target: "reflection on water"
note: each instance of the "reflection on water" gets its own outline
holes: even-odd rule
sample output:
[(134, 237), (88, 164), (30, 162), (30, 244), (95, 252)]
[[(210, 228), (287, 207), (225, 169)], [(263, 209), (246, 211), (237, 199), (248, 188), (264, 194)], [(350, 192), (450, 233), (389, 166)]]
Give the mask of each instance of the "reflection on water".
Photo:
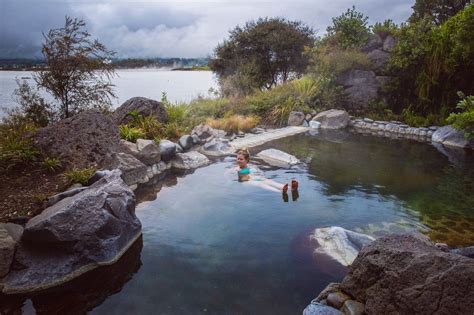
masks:
[(120, 292), (125, 283), (127, 283), (139, 269), (141, 265), (140, 256), (143, 245), (142, 237), (140, 237), (120, 259), (114, 265), (101, 267), (79, 277), (64, 285), (44, 291), (40, 294), (32, 296), (0, 296), (0, 314), (31, 314), (35, 312), (38, 314), (84, 314), (99, 305), (111, 295)]
[(329, 257), (313, 254), (317, 245), (308, 237), (315, 228), (337, 225), (349, 229), (376, 235), (392, 232), (421, 231), (437, 241), (444, 241), (453, 246), (474, 244), (474, 164), (472, 154), (449, 160), (433, 146), (405, 140), (391, 140), (339, 132), (322, 133), (315, 135), (299, 135), (275, 141), (250, 151), (253, 155), (263, 149), (274, 147), (295, 155), (306, 163), (295, 168), (286, 170), (268, 166), (257, 160), (252, 161), (270, 178), (283, 183), (296, 178), (300, 184), (298, 200), (285, 202), (280, 194), (264, 190), (246, 183), (239, 183), (233, 170), (234, 158), (229, 157), (185, 176), (170, 175), (163, 180), (140, 187), (136, 192), (139, 203), (136, 212), (143, 225), (143, 250), (130, 258), (126, 268), (107, 274), (96, 273), (99, 283), (90, 280), (92, 286), (71, 284), (59, 293), (43, 294), (25, 302), (24, 298), (11, 301), (11, 310), (34, 308), (44, 313), (80, 312), (87, 310), (94, 314), (193, 314), (197, 313), (220, 314), (300, 314), (310, 300), (330, 282), (341, 281), (347, 270)]

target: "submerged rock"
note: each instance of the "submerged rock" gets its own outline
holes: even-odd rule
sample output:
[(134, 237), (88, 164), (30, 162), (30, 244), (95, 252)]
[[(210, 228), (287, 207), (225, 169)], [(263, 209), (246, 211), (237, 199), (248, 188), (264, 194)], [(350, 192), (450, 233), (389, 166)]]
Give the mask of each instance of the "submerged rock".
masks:
[(200, 152), (206, 155), (211, 156), (225, 156), (233, 153), (233, 148), (229, 145), (229, 141), (228, 140), (220, 139), (212, 139), (212, 140), (206, 143), (201, 147)]
[(410, 314), (470, 314), (474, 308), (474, 260), (463, 256), (442, 251), (436, 247), (434, 243), (424, 236), (406, 234), (404, 235), (392, 235), (380, 238), (363, 248), (351, 266), (348, 275), (344, 278), (341, 287), (344, 292), (348, 293), (361, 302), (365, 302), (365, 310), (367, 314), (383, 314), (387, 313)]
[(209, 163), (209, 159), (204, 155), (198, 152), (194, 151), (189, 151), (191, 152), (182, 153), (178, 153), (172, 161), (172, 167), (175, 168), (185, 170), (194, 169), (208, 164)]
[(313, 234), (311, 234), (310, 238), (316, 240), (320, 246), (314, 252), (328, 255), (343, 265), (346, 266), (350, 265), (354, 260), (363, 246), (370, 244), (375, 239), (371, 236), (355, 232), (339, 227), (329, 227), (325, 228), (319, 228), (314, 230)]
[(23, 293), (30, 292), (48, 288), (63, 283), (99, 266), (113, 263), (126, 251), (141, 234), (141, 225), (135, 214), (135, 198), (132, 192), (120, 177), (120, 171), (116, 170), (107, 175), (79, 194), (65, 199), (46, 209), (39, 215), (33, 218), (26, 224), (22, 239), (15, 255), (14, 262), (15, 266), (6, 277), (1, 280), (0, 285), (4, 294)]
[(300, 161), (294, 156), (282, 151), (275, 149), (268, 149), (258, 153), (257, 156), (258, 157), (262, 159), (269, 164), (273, 166), (282, 167), (287, 168), (300, 163)]

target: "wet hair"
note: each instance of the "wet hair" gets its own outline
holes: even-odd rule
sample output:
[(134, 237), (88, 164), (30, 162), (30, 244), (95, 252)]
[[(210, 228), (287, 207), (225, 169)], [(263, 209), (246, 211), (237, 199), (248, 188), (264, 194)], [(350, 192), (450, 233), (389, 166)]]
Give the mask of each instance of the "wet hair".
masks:
[(244, 148), (240, 149), (237, 153), (237, 155), (242, 155), (248, 163), (250, 159), (250, 153), (248, 149), (247, 148)]

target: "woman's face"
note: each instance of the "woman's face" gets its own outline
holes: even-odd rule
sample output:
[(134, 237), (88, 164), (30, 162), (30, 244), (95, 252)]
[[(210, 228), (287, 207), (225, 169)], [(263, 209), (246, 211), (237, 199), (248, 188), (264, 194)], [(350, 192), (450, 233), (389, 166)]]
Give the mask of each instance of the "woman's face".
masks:
[(247, 166), (247, 162), (244, 156), (240, 154), (238, 154), (237, 157), (237, 163), (241, 169), (242, 168), (243, 168)]

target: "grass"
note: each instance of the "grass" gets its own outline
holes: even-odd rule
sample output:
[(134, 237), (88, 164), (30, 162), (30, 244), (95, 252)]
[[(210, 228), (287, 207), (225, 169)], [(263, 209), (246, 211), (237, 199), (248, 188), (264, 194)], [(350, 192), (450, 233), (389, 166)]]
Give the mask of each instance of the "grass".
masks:
[(64, 177), (71, 183), (79, 183), (83, 185), (87, 185), (88, 182), (96, 172), (96, 168), (92, 167), (88, 168), (78, 169), (76, 168), (72, 169), (64, 173)]
[(254, 115), (245, 117), (241, 115), (233, 115), (223, 118), (215, 119), (209, 118), (211, 119), (206, 120), (206, 123), (213, 128), (217, 129), (221, 129), (226, 131), (236, 133), (240, 131), (248, 131), (257, 126), (260, 121), (260, 118)]
[(119, 131), (121, 139), (135, 143), (139, 138), (145, 138), (145, 133), (139, 128), (131, 127), (128, 125), (120, 125), (119, 127)]
[(15, 166), (25, 164), (32, 164), (37, 160), (39, 153), (32, 145), (31, 135), (35, 132), (36, 128), (33, 124), (22, 121), (12, 121), (0, 125), (0, 168), (8, 169)]
[(61, 168), (61, 162), (58, 158), (54, 158), (46, 157), (41, 163), (41, 167), (45, 170), (49, 172), (53, 173), (57, 171)]

